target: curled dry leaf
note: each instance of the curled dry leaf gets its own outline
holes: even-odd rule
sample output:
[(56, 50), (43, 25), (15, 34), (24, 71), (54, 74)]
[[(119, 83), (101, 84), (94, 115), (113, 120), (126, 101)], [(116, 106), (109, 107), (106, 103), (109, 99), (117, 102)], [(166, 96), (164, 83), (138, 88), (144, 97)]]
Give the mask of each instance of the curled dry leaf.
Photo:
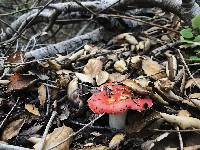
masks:
[(78, 79), (83, 82), (87, 82), (93, 84), (94, 86), (94, 81), (92, 77), (92, 76), (86, 74), (78, 73), (76, 72), (75, 74)]
[(36, 80), (35, 76), (31, 75), (24, 75), (15, 73), (15, 74), (11, 76), (9, 80), (10, 80), (10, 84), (9, 82), (7, 91), (8, 92), (15, 90), (22, 90), (34, 84), (35, 83), (37, 79)]
[(177, 73), (177, 61), (175, 56), (170, 54), (166, 54), (168, 59), (168, 60), (166, 64), (166, 73), (170, 80), (173, 80), (175, 77)]
[[(53, 132), (47, 135), (44, 145), (43, 150), (46, 150), (57, 144), (62, 141), (69, 137), (73, 132), (73, 131), (70, 127), (62, 126), (63, 127), (55, 128)], [(62, 144), (58, 146), (57, 147), (52, 149), (53, 150), (69, 150), (69, 145), (70, 147), (71, 141), (72, 140), (70, 137), (70, 139), (66, 141)], [(35, 145), (34, 146), (35, 150), (39, 150), (40, 142)]]
[(190, 86), (190, 88), (196, 85), (196, 83), (194, 82), (196, 81), (199, 85), (200, 83), (200, 78), (196, 78), (195, 77), (195, 81), (194, 80), (192, 79), (191, 79), (186, 82), (185, 89), (189, 88)]
[(196, 128), (200, 129), (200, 120), (196, 118), (183, 116), (170, 115), (165, 113), (160, 113), (160, 114), (164, 119), (170, 123), (171, 123), (175, 124), (179, 126), (183, 129), (190, 128)]
[(128, 63), (130, 63), (131, 67), (136, 68), (134, 69), (138, 69), (141, 68), (142, 58), (142, 57), (138, 55), (139, 56), (130, 57), (132, 58), (128, 59)]
[(22, 127), (25, 121), (24, 119), (20, 119), (16, 120), (8, 124), (4, 130), (2, 134), (2, 140), (5, 141), (6, 141), (18, 135), (20, 130), (21, 130)]
[(122, 83), (127, 86), (129, 87), (134, 91), (140, 94), (144, 94), (142, 95), (147, 94), (150, 92), (148, 91), (144, 88), (138, 83), (134, 80), (128, 79), (127, 79), (122, 82)]
[(161, 65), (157, 63), (158, 62), (152, 60), (149, 58), (145, 59), (143, 59), (142, 62), (142, 68), (144, 72), (146, 75), (151, 77), (156, 80), (163, 78), (165, 76), (162, 72), (161, 67)]
[(194, 93), (189, 96), (189, 101), (193, 103), (191, 104), (195, 105), (193, 106), (198, 108), (199, 110), (200, 108), (200, 93)]
[(158, 80), (153, 84), (157, 85), (155, 86), (158, 87), (162, 90), (165, 91), (169, 91), (173, 89), (174, 83), (175, 82), (171, 82), (168, 78), (163, 78)]
[(102, 71), (103, 65), (102, 61), (101, 61), (98, 59), (90, 59), (86, 65), (85, 66), (83, 70), (85, 74), (90, 75), (94, 78), (95, 76), (96, 78), (96, 74), (97, 75)]
[(41, 116), (40, 115), (38, 108), (36, 108), (34, 104), (25, 104), (25, 109), (31, 113), (37, 116)]
[(121, 133), (116, 135), (112, 138), (112, 139), (109, 144), (109, 148), (114, 149), (118, 147), (120, 143), (124, 140), (125, 136), (125, 135)]
[(7, 61), (11, 63), (22, 63), (24, 58), (24, 53), (21, 51), (16, 51), (16, 52), (8, 56), (6, 61)]
[(60, 64), (57, 64), (59, 63), (55, 60), (48, 60), (48, 63), (51, 69), (56, 70), (56, 71), (61, 69), (62, 68)]
[(83, 103), (79, 96), (78, 82), (78, 78), (74, 78), (68, 85), (67, 92), (67, 98), (74, 103), (79, 105), (79, 107), (82, 106)]
[(75, 97), (78, 97), (78, 92), (77, 94), (78, 90), (78, 78), (75, 78), (71, 81), (70, 82), (68, 85), (67, 93), (68, 99), (73, 100), (74, 100)]
[(181, 110), (178, 112), (178, 116), (183, 116), (190, 117), (192, 115), (186, 110)]
[(132, 33), (122, 33), (124, 34), (120, 34), (114, 37), (109, 43), (115, 44), (119, 44), (119, 45), (124, 43), (127, 42), (130, 44), (134, 45), (138, 44), (138, 42), (134, 36), (132, 35), (130, 34)]
[(46, 91), (46, 87), (42, 84), (38, 89), (38, 98), (40, 102), (40, 105), (43, 106), (44, 106), (46, 99), (46, 93), (47, 95)]
[(109, 78), (109, 73), (108, 73), (105, 71), (101, 71), (96, 77), (96, 82), (98, 86), (105, 83)]
[(128, 78), (128, 75), (123, 75), (119, 73), (111, 73), (113, 74), (109, 74), (109, 81), (112, 82), (120, 82)]
[(120, 61), (116, 61), (114, 65), (115, 70), (117, 70), (117, 71), (122, 73), (127, 70), (126, 62), (123, 60), (118, 60)]

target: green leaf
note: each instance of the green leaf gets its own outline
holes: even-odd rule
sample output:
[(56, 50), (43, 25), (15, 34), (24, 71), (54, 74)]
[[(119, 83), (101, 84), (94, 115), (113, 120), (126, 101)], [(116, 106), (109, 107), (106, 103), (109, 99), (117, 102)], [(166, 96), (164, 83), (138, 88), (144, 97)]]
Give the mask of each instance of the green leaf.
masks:
[(196, 15), (192, 20), (192, 26), (194, 29), (199, 28), (200, 28), (200, 15)]
[(190, 28), (186, 28), (188, 29), (184, 29), (180, 31), (180, 33), (182, 36), (183, 37), (189, 39), (193, 37), (192, 29)]
[(194, 52), (196, 53), (200, 53), (200, 49), (195, 49)]
[(194, 40), (196, 42), (200, 42), (200, 35), (197, 35)]
[(192, 61), (200, 61), (200, 57), (198, 56), (191, 56), (188, 58)]

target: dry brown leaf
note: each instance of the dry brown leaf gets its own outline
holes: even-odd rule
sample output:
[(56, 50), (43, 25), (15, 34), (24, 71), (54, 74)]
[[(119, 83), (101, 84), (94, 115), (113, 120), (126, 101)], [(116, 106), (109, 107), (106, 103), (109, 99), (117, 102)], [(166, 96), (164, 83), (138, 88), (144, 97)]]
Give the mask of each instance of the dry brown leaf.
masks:
[(119, 73), (111, 73), (113, 74), (109, 74), (109, 81), (114, 82), (120, 82), (128, 78), (128, 75), (123, 75)]
[(200, 109), (200, 93), (194, 93), (189, 96), (189, 101), (193, 103), (194, 105), (194, 107), (196, 107)]
[[(43, 150), (46, 150), (59, 143), (69, 137), (73, 132), (73, 131), (70, 127), (62, 126), (63, 127), (55, 128), (53, 132), (47, 135), (44, 145)], [(68, 140), (62, 144), (58, 146), (57, 147), (52, 149), (53, 150), (69, 150), (69, 146), (71, 142), (71, 139)], [(34, 146), (35, 150), (38, 150), (40, 146), (40, 142), (35, 145)]]
[(200, 120), (196, 118), (183, 116), (170, 115), (165, 113), (160, 113), (160, 114), (164, 119), (170, 123), (175, 124), (176, 124), (182, 128), (182, 129), (191, 128), (196, 128), (200, 129)]
[(75, 73), (76, 76), (79, 80), (83, 82), (87, 82), (93, 84), (94, 86), (94, 81), (92, 76), (90, 75), (79, 73)]
[(59, 63), (55, 60), (48, 60), (49, 67), (54, 70), (56, 70), (56, 71), (61, 69), (62, 68), (60, 64), (57, 64)]
[(174, 85), (174, 82), (171, 81), (167, 78), (163, 78), (158, 80), (155, 82), (155, 86), (156, 84), (161, 90), (168, 91), (172, 90)]
[(68, 75), (73, 72), (71, 70), (67, 70), (63, 69), (61, 70), (60, 70), (55, 73), (59, 74), (57, 75), (64, 74)]
[(132, 35), (130, 34), (132, 33), (123, 33), (121, 34), (120, 34), (114, 37), (110, 42), (110, 43), (115, 44), (119, 44), (119, 45), (124, 43), (127, 42), (130, 44), (136, 45), (137, 43), (138, 45), (138, 42), (134, 36)]
[(125, 136), (124, 134), (120, 133), (121, 134), (116, 134), (111, 140), (109, 144), (109, 148), (113, 149), (118, 147), (120, 143), (124, 140)]
[(142, 61), (142, 57), (138, 55), (138, 56), (131, 57), (128, 61), (130, 63), (131, 67), (135, 68), (136, 69), (142, 68), (141, 67)]
[(186, 110), (180, 110), (177, 115), (177, 116), (181, 116), (190, 117), (192, 115)]
[(162, 71), (161, 69), (161, 65), (157, 63), (158, 62), (152, 60), (149, 58), (145, 59), (142, 61), (142, 68), (144, 72), (146, 75), (151, 77), (156, 80), (163, 78), (165, 75), (160, 71)]
[(117, 71), (122, 73), (127, 70), (126, 62), (123, 60), (118, 60), (120, 61), (116, 61), (114, 65), (115, 70), (117, 70)]
[(43, 106), (44, 106), (46, 99), (46, 93), (47, 95), (46, 91), (46, 87), (42, 84), (38, 89), (38, 98), (40, 102), (40, 105)]
[(96, 77), (96, 82), (98, 86), (106, 82), (109, 78), (109, 73), (108, 73), (105, 71), (101, 71)]
[[(193, 79), (189, 79), (191, 80), (188, 80), (185, 86), (185, 89), (189, 88), (190, 86), (190, 88), (195, 85), (196, 85), (195, 81)], [(196, 81), (199, 85), (200, 83), (200, 78), (195, 78)]]
[(102, 61), (101, 61), (98, 59), (90, 59), (86, 65), (85, 66), (83, 70), (85, 74), (91, 75), (93, 78), (97, 76), (95, 75), (97, 75), (102, 71), (103, 65)]
[(169, 53), (165, 54), (167, 55), (168, 60), (166, 64), (166, 73), (170, 80), (173, 80), (175, 77), (177, 73), (177, 61), (175, 56), (171, 54), (167, 54)]
[(145, 89), (139, 84), (134, 80), (128, 79), (127, 79), (122, 82), (122, 83), (127, 86), (129, 87), (134, 91), (140, 94), (147, 94), (150, 92)]
[(37, 79), (36, 80), (35, 76), (31, 75), (24, 75), (15, 73), (15, 74), (10, 77), (10, 82), (8, 86), (7, 92), (9, 92), (13, 90), (22, 90), (32, 85)]
[(16, 120), (8, 124), (4, 130), (2, 134), (2, 140), (5, 141), (6, 141), (18, 135), (20, 130), (21, 130), (22, 127), (25, 121), (24, 119), (20, 119)]
[(31, 113), (37, 116), (41, 116), (40, 115), (38, 108), (36, 108), (34, 104), (25, 104), (25, 109)]
[(79, 91), (78, 86), (78, 80), (79, 79), (75, 78), (68, 84), (67, 93), (67, 98), (75, 104), (80, 106), (78, 107), (81, 107), (83, 103), (79, 96), (79, 92), (78, 89)]
[(16, 51), (16, 52), (8, 56), (6, 61), (7, 61), (11, 63), (22, 63), (24, 58), (24, 53), (21, 51)]

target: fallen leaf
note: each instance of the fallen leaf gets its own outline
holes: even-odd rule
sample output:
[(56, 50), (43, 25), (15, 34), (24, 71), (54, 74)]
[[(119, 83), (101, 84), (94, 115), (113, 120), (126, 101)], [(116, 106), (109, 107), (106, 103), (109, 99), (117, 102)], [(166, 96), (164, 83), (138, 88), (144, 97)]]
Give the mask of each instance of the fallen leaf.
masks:
[(95, 76), (96, 78), (96, 74), (97, 75), (102, 71), (103, 65), (102, 61), (101, 61), (98, 59), (89, 59), (88, 63), (86, 64), (83, 70), (85, 74), (90, 75), (94, 78)]
[(193, 79), (188, 80), (185, 86), (185, 90), (186, 89), (190, 87), (191, 89), (191, 87), (196, 85), (196, 83), (195, 82), (196, 81), (199, 85), (200, 83), (200, 78), (196, 78), (195, 77), (195, 81), (193, 80)]
[(46, 91), (46, 87), (42, 84), (38, 89), (38, 98), (40, 102), (40, 105), (43, 106), (44, 106), (47, 96), (45, 95), (47, 94)]
[(109, 148), (114, 149), (118, 147), (120, 143), (124, 140), (125, 136), (125, 135), (121, 133), (116, 135), (112, 138), (112, 139), (109, 144)]
[(29, 112), (37, 116), (40, 116), (40, 112), (39, 114), (38, 108), (36, 108), (34, 104), (25, 104), (25, 109)]
[(21, 51), (16, 51), (16, 52), (8, 56), (6, 61), (7, 61), (11, 63), (22, 63), (24, 58), (24, 53)]
[(57, 64), (59, 63), (55, 60), (48, 60), (49, 67), (54, 70), (56, 70), (56, 71), (61, 69), (62, 68), (60, 64)]
[(140, 94), (147, 94), (150, 92), (148, 91), (139, 84), (134, 80), (129, 79), (125, 79), (127, 80), (122, 81), (123, 84), (129, 87), (134, 91)]
[(129, 64), (130, 62), (131, 67), (137, 69), (141, 68), (142, 61), (142, 57), (138, 55), (138, 56), (131, 57), (128, 61)]
[(18, 135), (25, 121), (24, 119), (19, 119), (17, 120), (16, 120), (8, 124), (4, 130), (2, 134), (2, 140), (5, 141), (6, 141)]
[(163, 78), (165, 76), (162, 72), (161, 68), (161, 64), (160, 66), (156, 61), (154, 61), (149, 58), (145, 59), (143, 59), (142, 62), (142, 68), (144, 72), (146, 75), (151, 77), (156, 80), (159, 79)]
[(170, 115), (165, 113), (160, 113), (160, 114), (164, 119), (170, 123), (175, 124), (176, 124), (182, 128), (182, 129), (191, 128), (196, 128), (200, 129), (200, 120), (196, 118), (183, 116)]
[(120, 82), (128, 78), (128, 75), (123, 75), (119, 73), (111, 73), (113, 74), (109, 74), (109, 81), (112, 82)]
[(115, 62), (114, 67), (116, 71), (117, 69), (117, 71), (122, 73), (127, 70), (126, 62), (123, 60), (119, 60)]
[(94, 84), (94, 82), (93, 77), (87, 74), (79, 73), (76, 72), (75, 74), (78, 79), (83, 82), (87, 82), (93, 84)]
[(177, 116), (181, 116), (190, 117), (192, 115), (186, 110), (180, 110), (177, 115)]
[[(62, 141), (69, 137), (73, 132), (73, 131), (70, 127), (62, 126), (63, 127), (55, 128), (53, 132), (47, 135), (43, 148), (43, 150), (46, 150), (57, 144)], [(61, 144), (55, 148), (51, 149), (54, 150), (69, 150), (69, 145), (70, 147), (71, 141), (72, 140), (70, 137), (70, 139), (66, 141), (62, 144)], [(34, 146), (35, 150), (39, 150), (40, 144), (40, 142), (35, 145)]]
[(35, 76), (31, 75), (24, 75), (15, 73), (15, 74), (11, 76), (9, 80), (10, 80), (10, 83), (8, 85), (7, 92), (9, 92), (15, 90), (22, 90), (34, 84), (37, 79), (36, 80)]
[(108, 73), (105, 71), (101, 71), (96, 77), (96, 82), (98, 86), (105, 83), (108, 79), (109, 77), (109, 73)]

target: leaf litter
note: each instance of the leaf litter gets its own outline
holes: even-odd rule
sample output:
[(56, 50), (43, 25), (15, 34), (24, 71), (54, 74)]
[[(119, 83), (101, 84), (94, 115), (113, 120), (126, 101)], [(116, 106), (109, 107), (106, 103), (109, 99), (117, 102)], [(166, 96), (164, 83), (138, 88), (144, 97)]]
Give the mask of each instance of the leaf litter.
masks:
[[(199, 115), (200, 111), (200, 91), (198, 88), (199, 80), (199, 76), (191, 66), (189, 69), (194, 75), (194, 79), (184, 70), (183, 61), (175, 50), (181, 47), (176, 47), (167, 49), (155, 56), (150, 52), (166, 43), (172, 42), (171, 39), (179, 40), (173, 33), (167, 32), (164, 36), (162, 29), (155, 27), (144, 26), (144, 30), (142, 34), (128, 33), (123, 33), (116, 36), (103, 46), (87, 44), (71, 55), (58, 55), (54, 58), (28, 63), (24, 62), (23, 53), (18, 51), (11, 55), (5, 60), (4, 69), (0, 84), (2, 88), (0, 108), (2, 127), (1, 137), (2, 143), (17, 145), (30, 148), (41, 149), (41, 142), (44, 150), (51, 148), (60, 150), (65, 149), (105, 150), (103, 149), (153, 149), (159, 144), (163, 145), (163, 149), (178, 148), (180, 143), (173, 140), (172, 136), (179, 137), (176, 133), (180, 133), (184, 141), (191, 131), (196, 137), (200, 128), (200, 119)], [(106, 93), (108, 97), (112, 97), (113, 91), (112, 87), (108, 86), (101, 88), (103, 84), (110, 82), (117, 85), (126, 85), (131, 91), (131, 96), (141, 100), (146, 97), (152, 99), (153, 105), (150, 109), (144, 106), (145, 111), (139, 112), (132, 110), (127, 111), (126, 125), (125, 129), (119, 130), (110, 128), (108, 124), (108, 115), (104, 114), (100, 116), (92, 112), (89, 108), (87, 104), (88, 99), (93, 95), (102, 92)], [(192, 139), (185, 147), (198, 147), (199, 143), (192, 142)], [(51, 115), (55, 110), (57, 112), (53, 120)], [(169, 145), (164, 144), (165, 139), (169, 141)], [(164, 12), (159, 16), (154, 17), (162, 18), (162, 14), (167, 16)], [(20, 101), (13, 107), (17, 99)], [(186, 53), (183, 47), (181, 53)], [(166, 25), (170, 26), (169, 21)]]

